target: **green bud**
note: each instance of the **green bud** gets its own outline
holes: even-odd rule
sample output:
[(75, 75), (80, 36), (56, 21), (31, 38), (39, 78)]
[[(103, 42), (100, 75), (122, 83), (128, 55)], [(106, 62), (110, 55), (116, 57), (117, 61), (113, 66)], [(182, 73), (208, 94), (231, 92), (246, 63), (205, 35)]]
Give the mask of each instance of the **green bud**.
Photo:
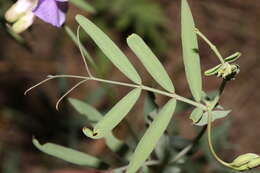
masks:
[(258, 157), (250, 161), (249, 162), (247, 165), (250, 169), (255, 168), (259, 166), (260, 166), (260, 157)]
[(235, 159), (234, 160), (231, 164), (231, 166), (239, 167), (239, 168), (244, 165), (248, 165), (246, 164), (248, 163), (252, 160), (259, 157), (259, 155), (252, 153), (246, 153), (248, 154), (244, 154), (239, 156)]

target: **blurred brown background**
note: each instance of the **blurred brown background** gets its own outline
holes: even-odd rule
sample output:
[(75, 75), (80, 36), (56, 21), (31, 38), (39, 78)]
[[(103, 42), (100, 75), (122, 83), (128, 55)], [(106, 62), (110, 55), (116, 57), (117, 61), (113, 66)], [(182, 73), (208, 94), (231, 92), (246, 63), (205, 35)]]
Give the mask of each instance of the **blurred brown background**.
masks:
[[(78, 115), (67, 102), (66, 99), (61, 103), (59, 112), (55, 110), (55, 102), (67, 88), (72, 86), (77, 81), (65, 80), (58, 80), (49, 82), (33, 90), (27, 97), (22, 94), (27, 88), (43, 79), (49, 74), (70, 74), (85, 75), (84, 66), (78, 49), (62, 29), (57, 29), (37, 19), (30, 30), (22, 34), (32, 50), (26, 49), (7, 36), (4, 31), (0, 30), (0, 157), (2, 170), (11, 163), (10, 159), (17, 158), (20, 162), (16, 162), (21, 173), (42, 173), (66, 167), (71, 169), (73, 166), (48, 156), (36, 150), (30, 141), (33, 135), (44, 141), (49, 141), (65, 145), (78, 146), (82, 150), (98, 155), (104, 154), (102, 141), (94, 142), (84, 137), (79, 127), (75, 127), (74, 121)], [(227, 119), (231, 119), (231, 126), (228, 132), (228, 141), (232, 144), (232, 148), (226, 147), (222, 151), (221, 156), (229, 161), (237, 155), (248, 152), (260, 153), (260, 132), (259, 128), (260, 124), (259, 107), (260, 95), (258, 91), (260, 84), (259, 80), (260, 70), (259, 56), (260, 35), (258, 31), (260, 27), (260, 2), (256, 0), (247, 1), (243, 0), (189, 0), (197, 27), (218, 47), (223, 56), (227, 56), (237, 51), (243, 52), (238, 62), (242, 70), (235, 80), (229, 83), (224, 92), (221, 103), (226, 109), (232, 109), (232, 113)], [(167, 41), (167, 48), (158, 55), (166, 68), (173, 81), (178, 93), (189, 98), (190, 94), (184, 72), (181, 50), (180, 25), (180, 0), (155, 0), (161, 7), (166, 18), (166, 30), (161, 38)], [(148, 85), (153, 84), (142, 66), (126, 45), (125, 38), (132, 28), (125, 32), (111, 28), (108, 23), (106, 31), (129, 57), (144, 80)], [(99, 86), (96, 82), (89, 82), (72, 92), (69, 96), (90, 101)], [(206, 44), (199, 40), (201, 61), (203, 71), (217, 64), (217, 59)], [(188, 118), (189, 112), (176, 116), (180, 133), (183, 137), (192, 138), (196, 133)], [(83, 14), (94, 20), (103, 15), (91, 15), (71, 5), (69, 11), (66, 24), (75, 30), (77, 25), (74, 19), (75, 15), (79, 13)], [(100, 96), (91, 101), (92, 105), (101, 110), (109, 108), (115, 101), (111, 100), (108, 94), (99, 91)], [(135, 108), (127, 117), (131, 123), (134, 119), (133, 128), (137, 133), (141, 126), (135, 121), (142, 120), (142, 99)], [(104, 66), (107, 70), (105, 77), (113, 80), (124, 81), (128, 80), (120, 72), (108, 63)], [(205, 91), (211, 91), (217, 88), (221, 81), (215, 77), (204, 77), (203, 87)], [(83, 43), (98, 62), (95, 45), (87, 39)], [(116, 99), (120, 98), (129, 90), (121, 87), (115, 87), (114, 94)], [(205, 172), (212, 172), (211, 167), (206, 165)], [(13, 151), (20, 157), (10, 156)], [(161, 103), (165, 99), (159, 97), (157, 101)], [(127, 129), (122, 124), (122, 128), (127, 134)], [(80, 141), (80, 145), (76, 145), (73, 141)]]

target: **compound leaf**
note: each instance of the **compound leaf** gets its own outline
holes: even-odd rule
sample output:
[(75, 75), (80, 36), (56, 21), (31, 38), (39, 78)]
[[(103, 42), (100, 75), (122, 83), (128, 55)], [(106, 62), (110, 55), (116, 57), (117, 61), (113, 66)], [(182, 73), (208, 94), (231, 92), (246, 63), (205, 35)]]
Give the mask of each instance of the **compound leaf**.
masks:
[(167, 127), (171, 119), (172, 115), (174, 112), (176, 104), (176, 100), (174, 99), (170, 99), (163, 107), (155, 118), (151, 125), (150, 126), (147, 130), (142, 138), (138, 144), (135, 150), (128, 167), (126, 173), (135, 173), (142, 165), (149, 156), (155, 147), (158, 141), (163, 134)]

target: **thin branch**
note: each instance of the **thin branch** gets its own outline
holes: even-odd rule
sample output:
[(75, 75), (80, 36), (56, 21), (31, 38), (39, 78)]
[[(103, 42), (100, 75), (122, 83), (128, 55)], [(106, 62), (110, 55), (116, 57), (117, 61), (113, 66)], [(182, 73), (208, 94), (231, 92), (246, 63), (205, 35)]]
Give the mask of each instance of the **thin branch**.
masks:
[(209, 40), (208, 39), (207, 37), (196, 28), (195, 29), (195, 33), (201, 37), (209, 46), (216, 55), (222, 64), (226, 63), (225, 62), (222, 56), (216, 46)]

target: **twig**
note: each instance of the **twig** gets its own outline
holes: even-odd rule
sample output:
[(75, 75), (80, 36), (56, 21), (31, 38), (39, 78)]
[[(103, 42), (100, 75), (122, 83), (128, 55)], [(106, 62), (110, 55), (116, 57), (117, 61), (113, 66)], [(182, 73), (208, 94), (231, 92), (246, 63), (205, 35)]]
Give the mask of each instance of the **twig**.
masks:
[(200, 36), (209, 46), (216, 55), (222, 64), (226, 63), (225, 62), (222, 56), (215, 45), (209, 40), (208, 39), (207, 37), (196, 28), (195, 29), (196, 34)]

